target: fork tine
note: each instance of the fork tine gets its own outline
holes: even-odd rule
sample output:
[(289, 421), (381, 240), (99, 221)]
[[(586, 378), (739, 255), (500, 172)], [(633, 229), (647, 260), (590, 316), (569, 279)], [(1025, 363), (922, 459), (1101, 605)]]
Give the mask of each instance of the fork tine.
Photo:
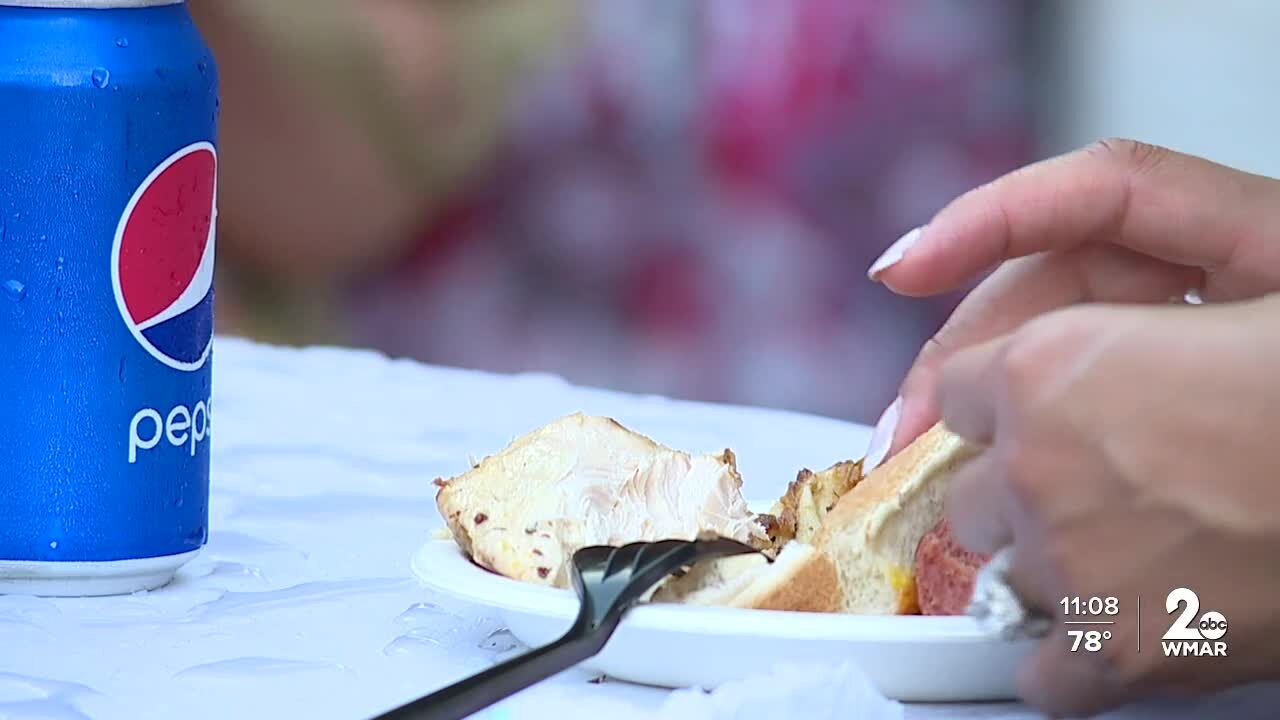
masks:
[(605, 578), (611, 577), (622, 571), (627, 570), (634, 572), (642, 556), (643, 549), (642, 544), (634, 543), (615, 549), (609, 554), (604, 573)]
[(611, 546), (592, 546), (583, 548), (576, 553), (573, 558), (575, 564), (584, 563), (591, 565), (602, 565), (607, 562), (613, 550)]

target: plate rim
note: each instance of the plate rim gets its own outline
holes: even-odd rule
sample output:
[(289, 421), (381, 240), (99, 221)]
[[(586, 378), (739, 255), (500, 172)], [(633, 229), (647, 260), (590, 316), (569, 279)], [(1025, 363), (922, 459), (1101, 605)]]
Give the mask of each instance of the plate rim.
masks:
[[(647, 604), (636, 607), (625, 616), (618, 630), (677, 632), (704, 635), (743, 635), (745, 629), (765, 640), (770, 637), (866, 642), (925, 643), (994, 643), (1000, 639), (981, 628), (975, 619), (963, 616), (854, 615), (669, 604)], [(474, 564), (453, 539), (432, 538), (415, 550), (409, 565), (421, 585), (445, 596), (495, 610), (571, 622), (577, 613), (577, 599), (571, 590), (534, 585), (499, 575)]]

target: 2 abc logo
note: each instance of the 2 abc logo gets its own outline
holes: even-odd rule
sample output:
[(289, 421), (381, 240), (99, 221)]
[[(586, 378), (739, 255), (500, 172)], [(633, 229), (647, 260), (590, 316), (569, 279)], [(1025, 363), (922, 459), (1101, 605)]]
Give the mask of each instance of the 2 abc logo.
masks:
[(1226, 656), (1226, 643), (1223, 639), (1228, 629), (1227, 619), (1221, 612), (1211, 610), (1200, 614), (1200, 603), (1197, 593), (1187, 588), (1175, 588), (1166, 597), (1166, 612), (1172, 614), (1181, 609), (1179, 614), (1162, 637), (1162, 648), (1166, 656)]

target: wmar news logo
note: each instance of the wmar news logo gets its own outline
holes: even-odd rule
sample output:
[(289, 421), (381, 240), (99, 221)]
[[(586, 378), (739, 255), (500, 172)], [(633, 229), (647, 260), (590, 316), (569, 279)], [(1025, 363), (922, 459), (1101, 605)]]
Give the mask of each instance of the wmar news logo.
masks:
[(1200, 603), (1196, 592), (1186, 588), (1178, 588), (1171, 591), (1166, 597), (1166, 613), (1171, 614), (1182, 610), (1162, 637), (1161, 646), (1165, 657), (1184, 656), (1200, 657), (1204, 656), (1227, 657), (1227, 643), (1223, 639), (1227, 632), (1227, 620), (1222, 613), (1210, 610), (1200, 615)]

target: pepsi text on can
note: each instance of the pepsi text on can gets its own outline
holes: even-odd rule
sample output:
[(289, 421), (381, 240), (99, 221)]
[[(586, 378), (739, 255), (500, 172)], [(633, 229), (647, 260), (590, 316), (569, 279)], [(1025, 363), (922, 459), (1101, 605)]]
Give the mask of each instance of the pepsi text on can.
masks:
[[(164, 159), (140, 184), (123, 213), (114, 236), (111, 267), (113, 291), (120, 314), (134, 339), (155, 361), (181, 372), (200, 371), (207, 362), (212, 344), (211, 312), (216, 222), (216, 150), (210, 142), (197, 142)], [(142, 406), (133, 416), (128, 427), (128, 463), (137, 464), (139, 451), (152, 451), (164, 441), (175, 447), (188, 446), (191, 457), (195, 457), (198, 444), (209, 436), (211, 397), (203, 397), (189, 405), (179, 403), (168, 409)], [(157, 236), (166, 227), (148, 221), (156, 213), (163, 214), (165, 205), (184, 195), (202, 209), (209, 208), (195, 221), (191, 239), (204, 238), (204, 242), (190, 242), (170, 251), (162, 264), (141, 261), (153, 247), (163, 245), (167, 238)]]

